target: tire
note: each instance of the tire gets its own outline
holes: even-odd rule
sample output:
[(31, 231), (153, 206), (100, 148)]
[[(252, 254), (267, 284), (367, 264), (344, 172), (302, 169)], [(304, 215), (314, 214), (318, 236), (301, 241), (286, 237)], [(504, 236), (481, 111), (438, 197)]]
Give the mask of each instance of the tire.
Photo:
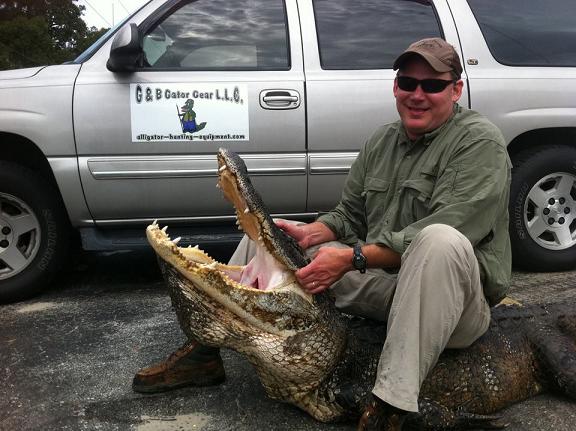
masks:
[(0, 161), (0, 303), (14, 302), (28, 298), (38, 293), (47, 286), (65, 258), (68, 248), (70, 231), (67, 216), (63, 208), (59, 194), (51, 184), (44, 178), (29, 169), (13, 163)]
[(521, 152), (513, 160), (510, 207), (510, 233), (513, 261), (516, 267), (534, 271), (558, 271), (576, 268), (576, 148), (567, 146), (555, 145), (544, 147), (539, 147)]

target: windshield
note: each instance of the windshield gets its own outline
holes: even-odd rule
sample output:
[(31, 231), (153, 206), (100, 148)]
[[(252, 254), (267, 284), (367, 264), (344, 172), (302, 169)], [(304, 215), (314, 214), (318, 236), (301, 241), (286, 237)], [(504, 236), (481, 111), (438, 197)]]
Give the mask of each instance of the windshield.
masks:
[(77, 64), (82, 63), (89, 59), (114, 33), (127, 22), (137, 13), (148, 4), (152, 0), (150, 0), (132, 14), (111, 28), (105, 33), (95, 42), (74, 60), (71, 63)]

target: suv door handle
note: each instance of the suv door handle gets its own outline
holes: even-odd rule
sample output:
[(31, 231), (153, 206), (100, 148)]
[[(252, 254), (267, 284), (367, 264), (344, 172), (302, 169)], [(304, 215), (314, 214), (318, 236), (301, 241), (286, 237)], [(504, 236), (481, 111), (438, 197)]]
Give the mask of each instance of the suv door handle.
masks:
[(263, 109), (294, 109), (300, 106), (300, 95), (296, 90), (274, 89), (260, 91), (260, 104)]

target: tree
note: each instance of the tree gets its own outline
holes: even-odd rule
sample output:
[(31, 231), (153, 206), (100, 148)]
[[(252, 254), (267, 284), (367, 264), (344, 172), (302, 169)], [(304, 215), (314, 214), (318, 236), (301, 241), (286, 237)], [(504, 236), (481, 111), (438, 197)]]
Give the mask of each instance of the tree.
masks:
[(81, 18), (85, 6), (75, 4), (78, 0), (18, 0), (0, 1), (0, 68), (5, 69), (50, 64), (55, 64), (74, 59), (78, 55), (93, 41), (103, 33), (105, 29), (88, 28)]
[(0, 25), (0, 69), (6, 69), (19, 68), (52, 63), (52, 57), (50, 54), (53, 50), (52, 41), (48, 34), (48, 27), (46, 23), (42, 18), (38, 17), (27, 18), (20, 16), (5, 22)]

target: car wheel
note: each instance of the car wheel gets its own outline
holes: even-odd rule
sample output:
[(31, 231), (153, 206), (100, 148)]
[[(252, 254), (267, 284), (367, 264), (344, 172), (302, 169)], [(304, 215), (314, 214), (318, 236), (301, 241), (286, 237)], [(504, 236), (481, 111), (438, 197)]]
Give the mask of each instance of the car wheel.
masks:
[(514, 158), (514, 167), (511, 188), (510, 213), (510, 234), (512, 245), (513, 259), (515, 266), (529, 270), (546, 271), (566, 270), (576, 267), (576, 148), (565, 146), (550, 146), (524, 151)]
[(30, 170), (14, 163), (0, 162), (0, 303), (12, 302), (28, 298), (45, 288), (65, 257), (68, 248), (69, 230), (67, 218), (62, 206), (59, 194), (44, 178)]

